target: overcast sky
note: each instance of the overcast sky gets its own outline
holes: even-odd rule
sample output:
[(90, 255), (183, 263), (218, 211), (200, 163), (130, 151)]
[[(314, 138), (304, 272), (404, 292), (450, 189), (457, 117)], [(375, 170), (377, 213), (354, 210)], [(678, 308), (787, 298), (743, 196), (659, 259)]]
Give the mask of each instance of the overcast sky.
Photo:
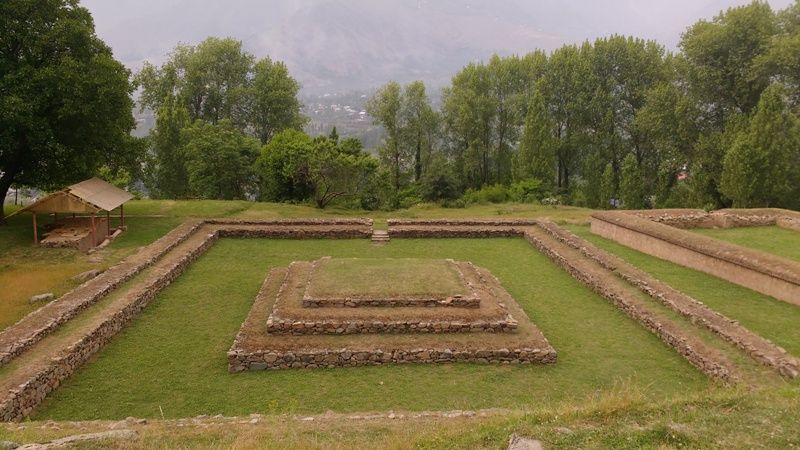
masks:
[[(159, 63), (178, 42), (194, 44), (209, 36), (230, 36), (242, 41), (247, 49), (259, 57), (269, 56), (285, 61), (307, 90), (317, 91), (373, 87), (391, 79), (402, 81), (419, 78), (434, 84), (440, 83), (468, 61), (485, 59), (493, 53), (523, 53), (538, 48), (551, 50), (562, 45), (616, 33), (657, 40), (669, 50), (676, 49), (681, 33), (700, 18), (710, 19), (725, 8), (749, 3), (745, 0), (412, 0), (226, 0), (82, 0), (82, 4), (92, 12), (98, 35), (111, 46), (117, 58), (135, 70), (146, 60)], [(773, 9), (782, 9), (792, 0), (769, 0)]]

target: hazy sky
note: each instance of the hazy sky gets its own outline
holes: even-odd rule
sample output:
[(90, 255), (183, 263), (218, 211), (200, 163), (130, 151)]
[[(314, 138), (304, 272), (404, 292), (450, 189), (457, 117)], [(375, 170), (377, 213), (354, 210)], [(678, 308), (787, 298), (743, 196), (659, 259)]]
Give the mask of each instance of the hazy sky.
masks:
[[(701, 18), (710, 19), (722, 9), (747, 3), (747, 0), (406, 0), (226, 0), (83, 0), (82, 4), (93, 13), (98, 35), (112, 47), (117, 58), (134, 70), (145, 60), (159, 63), (178, 42), (196, 43), (208, 36), (230, 36), (243, 41), (246, 48), (258, 57), (269, 56), (285, 61), (294, 75), (309, 90), (343, 89), (381, 84), (389, 79), (405, 80), (419, 77), (433, 84), (440, 83), (469, 61), (485, 59), (493, 53), (524, 53), (539, 47), (549, 51), (562, 45), (615, 33), (657, 40), (670, 50), (676, 49), (682, 31)], [(793, 0), (769, 0), (774, 10), (786, 7)]]

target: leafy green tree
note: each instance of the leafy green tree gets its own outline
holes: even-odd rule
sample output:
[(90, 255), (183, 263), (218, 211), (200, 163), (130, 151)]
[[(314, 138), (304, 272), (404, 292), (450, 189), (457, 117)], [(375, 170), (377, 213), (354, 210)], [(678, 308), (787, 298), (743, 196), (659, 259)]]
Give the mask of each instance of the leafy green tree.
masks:
[(300, 113), (301, 105), (297, 99), (299, 84), (290, 75), (284, 63), (267, 58), (257, 61), (253, 55), (243, 50), (241, 42), (233, 39), (209, 37), (196, 46), (178, 45), (164, 64), (158, 67), (146, 62), (135, 78), (141, 87), (140, 104), (157, 112), (168, 99), (173, 98), (188, 111), (191, 121), (200, 120), (213, 123), (226, 119), (231, 121), (239, 130), (254, 135), (264, 144), (277, 132), (290, 128), (300, 129), (307, 122)]
[(605, 167), (602, 175), (600, 187), (600, 206), (604, 209), (608, 209), (612, 207), (611, 201), (616, 198), (616, 182), (615, 175), (612, 164), (608, 163)]
[(314, 203), (318, 208), (323, 209), (335, 201), (345, 198), (356, 198), (369, 183), (378, 166), (378, 161), (368, 154), (360, 150), (360, 144), (357, 152), (353, 151), (352, 144), (345, 152), (330, 139), (323, 138), (316, 141), (308, 162), (308, 170), (309, 182), (312, 187)]
[(643, 178), (636, 156), (630, 152), (622, 161), (619, 186), (619, 194), (623, 207), (627, 209), (642, 209), (645, 205), (644, 199)]
[(732, 200), (735, 207), (752, 207), (797, 206), (800, 193), (800, 119), (787, 109), (784, 98), (785, 93), (781, 85), (773, 85), (764, 91), (746, 131), (739, 133), (730, 149), (724, 157), (720, 190)]
[(769, 75), (758, 70), (756, 59), (766, 52), (776, 31), (775, 15), (766, 2), (754, 1), (747, 5), (728, 9), (710, 21), (702, 20), (691, 26), (683, 35), (680, 46), (689, 64), (688, 74), (694, 96), (701, 100), (704, 110), (710, 111), (709, 117), (719, 130), (724, 126), (730, 114), (739, 113), (747, 114), (755, 108), (762, 92), (770, 83)]
[(227, 119), (215, 124), (197, 120), (189, 127), (183, 130), (183, 153), (186, 157), (188, 173), (188, 184), (191, 195), (198, 198), (227, 200), (238, 199), (246, 199), (254, 190), (255, 180), (251, 169), (259, 150), (258, 141), (243, 134)]
[(448, 160), (441, 154), (437, 154), (431, 158), (429, 165), (425, 169), (419, 181), (419, 193), (424, 200), (429, 201), (435, 201), (453, 199), (458, 198), (460, 191), (458, 181)]
[(382, 163), (390, 170), (392, 184), (397, 193), (403, 184), (410, 158), (406, 146), (402, 145), (402, 136), (403, 126), (401, 114), (402, 106), (402, 90), (400, 84), (395, 82), (389, 82), (368, 99), (366, 106), (366, 110), (376, 123), (382, 126), (386, 132), (385, 144), (379, 150)]
[(308, 120), (300, 114), (302, 106), (297, 97), (300, 86), (298, 82), (291, 77), (284, 63), (266, 58), (255, 63), (252, 69), (253, 79), (245, 90), (245, 108), (239, 120), (247, 126), (252, 128), (262, 144), (267, 143), (277, 132), (287, 129), (294, 129), (301, 130)]
[(150, 138), (151, 153), (148, 155), (145, 182), (153, 198), (187, 198), (189, 189), (185, 155), (183, 153), (182, 131), (190, 125), (189, 115), (184, 106), (177, 103), (174, 97), (170, 96), (163, 102), (156, 115), (156, 127), (151, 131)]
[(304, 201), (311, 195), (312, 189), (308, 180), (308, 169), (306, 164), (313, 149), (313, 140), (307, 135), (301, 131), (289, 129), (275, 135), (267, 145), (263, 146), (256, 162), (256, 171), (260, 181), (260, 201)]
[[(0, 164), (0, 199), (4, 199), (11, 185), (18, 184), (49, 189), (93, 175), (101, 165), (115, 165), (120, 160), (135, 160), (137, 147), (129, 135), (135, 124), (132, 114), (132, 87), (127, 69), (113, 58), (110, 48), (96, 36), (90, 13), (75, 0), (5, 0), (0, 3)], [(4, 217), (4, 211), (0, 206), (0, 222)]]
[(541, 180), (547, 187), (553, 184), (555, 173), (555, 141), (552, 134), (554, 127), (549, 115), (544, 99), (537, 90), (533, 95), (528, 110), (524, 128), (515, 161), (515, 180), (522, 180), (533, 178)]
[(420, 81), (414, 81), (405, 87), (402, 94), (400, 115), (401, 123), (401, 129), (400, 133), (403, 143), (412, 147), (403, 153), (413, 154), (414, 177), (415, 181), (420, 180), (425, 163), (430, 159), (438, 125), (438, 117), (432, 108), (426, 92), (424, 83)]

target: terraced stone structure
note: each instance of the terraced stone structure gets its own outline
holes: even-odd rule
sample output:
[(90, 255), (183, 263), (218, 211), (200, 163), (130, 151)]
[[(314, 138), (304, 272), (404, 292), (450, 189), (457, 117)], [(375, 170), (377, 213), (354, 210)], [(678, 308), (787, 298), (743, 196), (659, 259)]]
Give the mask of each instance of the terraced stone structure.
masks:
[(511, 297), (488, 271), (468, 263), (449, 260), (324, 258), (313, 262), (297, 261), (286, 267), (270, 271), (249, 315), (228, 354), (230, 372), (267, 369), (331, 367), (413, 362), (422, 363), (465, 361), (489, 363), (555, 363), (557, 353)]

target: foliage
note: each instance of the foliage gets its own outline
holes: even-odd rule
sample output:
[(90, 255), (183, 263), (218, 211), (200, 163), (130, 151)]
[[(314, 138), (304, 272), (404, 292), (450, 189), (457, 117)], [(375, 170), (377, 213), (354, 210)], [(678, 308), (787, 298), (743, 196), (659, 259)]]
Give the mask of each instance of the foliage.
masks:
[(616, 205), (613, 201), (617, 199), (616, 181), (613, 168), (610, 162), (608, 163), (605, 168), (602, 175), (600, 187), (600, 207), (604, 209), (608, 209)]
[(255, 139), (245, 136), (227, 120), (223, 120), (215, 125), (197, 119), (193, 125), (183, 130), (183, 142), (182, 153), (186, 159), (189, 194), (195, 198), (228, 200), (245, 199), (254, 193), (255, 181), (251, 168), (258, 153), (258, 143)]
[(304, 201), (313, 200), (317, 207), (324, 208), (333, 202), (345, 198), (355, 199), (359, 203), (364, 203), (371, 209), (380, 208), (381, 199), (360, 197), (368, 189), (378, 189), (378, 184), (375, 178), (379, 162), (362, 150), (360, 141), (350, 138), (338, 142), (326, 137), (312, 139), (304, 133), (294, 130), (288, 130), (278, 134), (262, 149), (256, 164), (256, 171), (261, 180), (260, 199), (268, 201)]
[(419, 181), (419, 192), (422, 198), (427, 201), (451, 200), (458, 197), (460, 193), (458, 181), (454, 174), (450, 163), (442, 155), (438, 155), (430, 161)]
[(627, 209), (642, 209), (644, 206), (643, 180), (639, 165), (634, 154), (631, 153), (626, 156), (622, 163), (619, 187), (619, 194), (623, 207)]
[(783, 88), (777, 84), (769, 87), (762, 95), (747, 129), (739, 133), (724, 159), (720, 190), (732, 199), (735, 207), (765, 207), (780, 205), (800, 206), (798, 199), (800, 195), (800, 120), (786, 107)]
[[(93, 175), (100, 166), (136, 167), (139, 148), (128, 135), (135, 125), (132, 113), (131, 86), (128, 70), (114, 58), (109, 47), (96, 36), (91, 15), (74, 0), (7, 0), (0, 3), (0, 33), (2, 44), (0, 51), (0, 189), (0, 199), (4, 199), (12, 183), (49, 189)], [(0, 222), (4, 216), (4, 208), (0, 205)]]
[(538, 201), (547, 196), (547, 192), (545, 189), (544, 184), (540, 179), (530, 178), (515, 182), (509, 186), (508, 191), (509, 199), (516, 202), (523, 203), (532, 203)]

